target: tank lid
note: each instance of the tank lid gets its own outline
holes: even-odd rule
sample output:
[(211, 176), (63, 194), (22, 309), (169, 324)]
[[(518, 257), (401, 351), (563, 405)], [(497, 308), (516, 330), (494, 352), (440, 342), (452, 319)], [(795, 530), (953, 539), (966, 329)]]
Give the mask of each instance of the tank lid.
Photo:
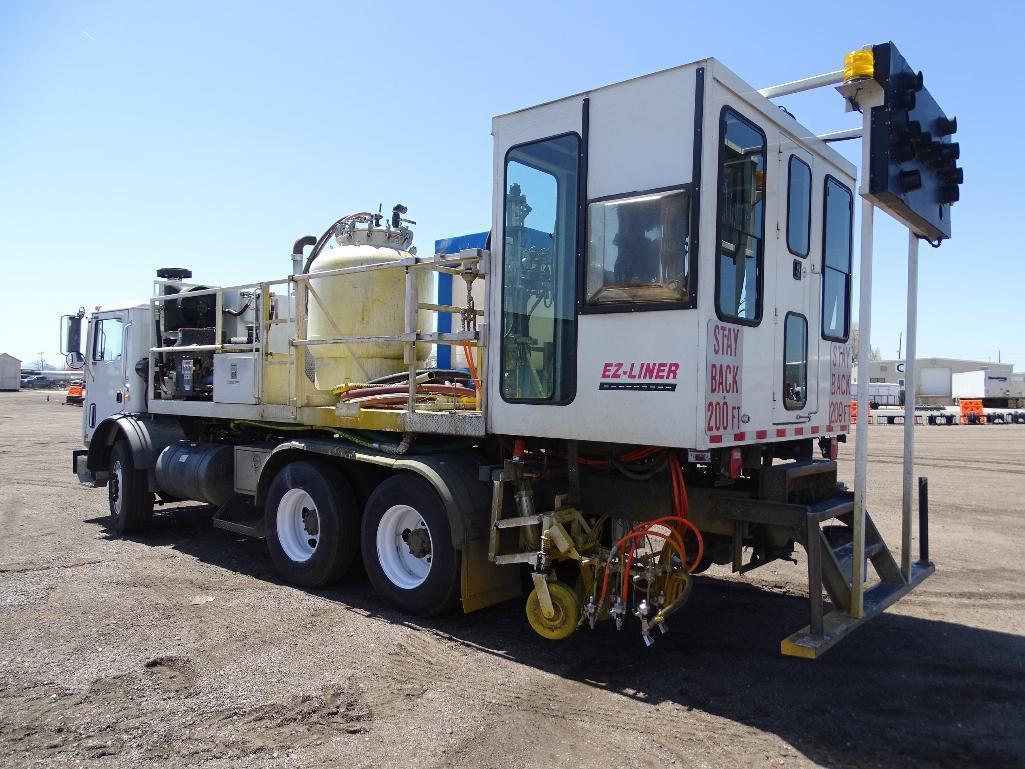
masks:
[(156, 274), (158, 278), (173, 280), (180, 280), (192, 278), (193, 274), (191, 270), (187, 268), (173, 267), (166, 267), (157, 269)]

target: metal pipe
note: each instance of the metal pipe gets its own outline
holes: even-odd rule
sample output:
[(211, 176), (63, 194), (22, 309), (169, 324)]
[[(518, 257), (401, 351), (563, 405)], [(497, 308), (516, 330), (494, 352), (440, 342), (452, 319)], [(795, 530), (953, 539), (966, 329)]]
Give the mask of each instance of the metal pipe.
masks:
[(928, 514), (928, 478), (923, 476), (918, 478), (919, 492), (918, 498), (919, 514), (919, 562), (924, 564), (929, 562)]
[(914, 417), (917, 386), (917, 315), (918, 293), (918, 238), (909, 228), (908, 235), (907, 340), (905, 362), (905, 414), (903, 430), (903, 458), (901, 568), (905, 581), (910, 581), (911, 570), (912, 528), (912, 511), (914, 492)]
[(297, 274), (303, 271), (303, 252), (306, 247), (315, 245), (318, 240), (316, 236), (308, 235), (296, 240), (293, 246), (292, 255), (292, 274)]
[(858, 382), (858, 423), (856, 433), (855, 479), (855, 492), (852, 533), (853, 549), (851, 599), (848, 613), (855, 619), (863, 617), (865, 523), (868, 459), (869, 375), (869, 352), (871, 348), (871, 308), (873, 221), (874, 206), (868, 199), (862, 198), (862, 205), (859, 310), (859, 347), (857, 364)]
[(844, 76), (843, 70), (839, 70), (765, 88), (757, 90), (759, 94), (767, 98), (772, 98), (794, 94), (825, 86), (838, 84), (843, 82)]
[(859, 127), (836, 131), (818, 135), (817, 138), (827, 143), (831, 142), (838, 141), (862, 138), (864, 134), (863, 128)]

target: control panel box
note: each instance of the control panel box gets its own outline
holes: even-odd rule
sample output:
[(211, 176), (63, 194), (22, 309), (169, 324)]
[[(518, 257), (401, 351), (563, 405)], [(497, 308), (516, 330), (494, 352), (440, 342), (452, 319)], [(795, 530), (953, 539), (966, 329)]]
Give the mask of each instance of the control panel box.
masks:
[(256, 390), (255, 361), (253, 354), (243, 353), (222, 353), (214, 356), (214, 385), (213, 398), (214, 402), (230, 404), (257, 404)]

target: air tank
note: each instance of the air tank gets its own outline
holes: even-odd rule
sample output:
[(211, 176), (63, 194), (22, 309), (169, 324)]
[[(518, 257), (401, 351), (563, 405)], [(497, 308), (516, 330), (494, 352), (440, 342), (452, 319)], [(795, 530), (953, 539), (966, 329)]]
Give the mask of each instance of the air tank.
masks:
[[(310, 340), (345, 337), (395, 336), (405, 333), (405, 269), (393, 268), (310, 279), (307, 336)], [(314, 345), (307, 348), (314, 358), (314, 386), (319, 392), (319, 400), (334, 402), (323, 394), (339, 384), (362, 382), (405, 370), (402, 342)], [(397, 261), (411, 257), (412, 232), (405, 227), (383, 228), (368, 223), (367, 228), (348, 227), (335, 237), (338, 245), (317, 255), (308, 269), (311, 275), (331, 270)], [(425, 270), (415, 270), (419, 302), (430, 301), (430, 273)], [(422, 365), (430, 351), (430, 344), (417, 345), (418, 365)], [(428, 329), (428, 312), (418, 311), (418, 330)]]

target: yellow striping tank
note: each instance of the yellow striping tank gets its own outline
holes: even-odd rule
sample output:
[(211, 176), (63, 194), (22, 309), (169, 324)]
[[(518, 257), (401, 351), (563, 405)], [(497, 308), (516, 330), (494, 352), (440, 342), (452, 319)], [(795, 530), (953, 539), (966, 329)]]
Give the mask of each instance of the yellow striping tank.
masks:
[[(405, 333), (405, 269), (398, 267), (310, 279), (307, 337), (312, 340), (346, 337), (396, 336)], [(365, 381), (405, 370), (402, 342), (363, 343), (315, 345), (308, 348), (312, 355), (314, 385), (317, 391), (316, 400), (328, 404), (334, 401), (329, 391), (337, 385)], [(403, 225), (380, 227), (371, 215), (363, 228), (357, 218), (341, 226), (335, 236), (337, 245), (316, 255), (309, 269), (310, 275), (333, 270), (391, 262), (411, 258), (416, 249), (410, 249), (413, 233)], [(415, 270), (418, 302), (430, 301), (430, 273), (425, 270)], [(425, 361), (431, 346), (425, 343), (417, 347), (418, 366)], [(420, 310), (417, 314), (419, 332), (428, 329), (428, 313)]]

